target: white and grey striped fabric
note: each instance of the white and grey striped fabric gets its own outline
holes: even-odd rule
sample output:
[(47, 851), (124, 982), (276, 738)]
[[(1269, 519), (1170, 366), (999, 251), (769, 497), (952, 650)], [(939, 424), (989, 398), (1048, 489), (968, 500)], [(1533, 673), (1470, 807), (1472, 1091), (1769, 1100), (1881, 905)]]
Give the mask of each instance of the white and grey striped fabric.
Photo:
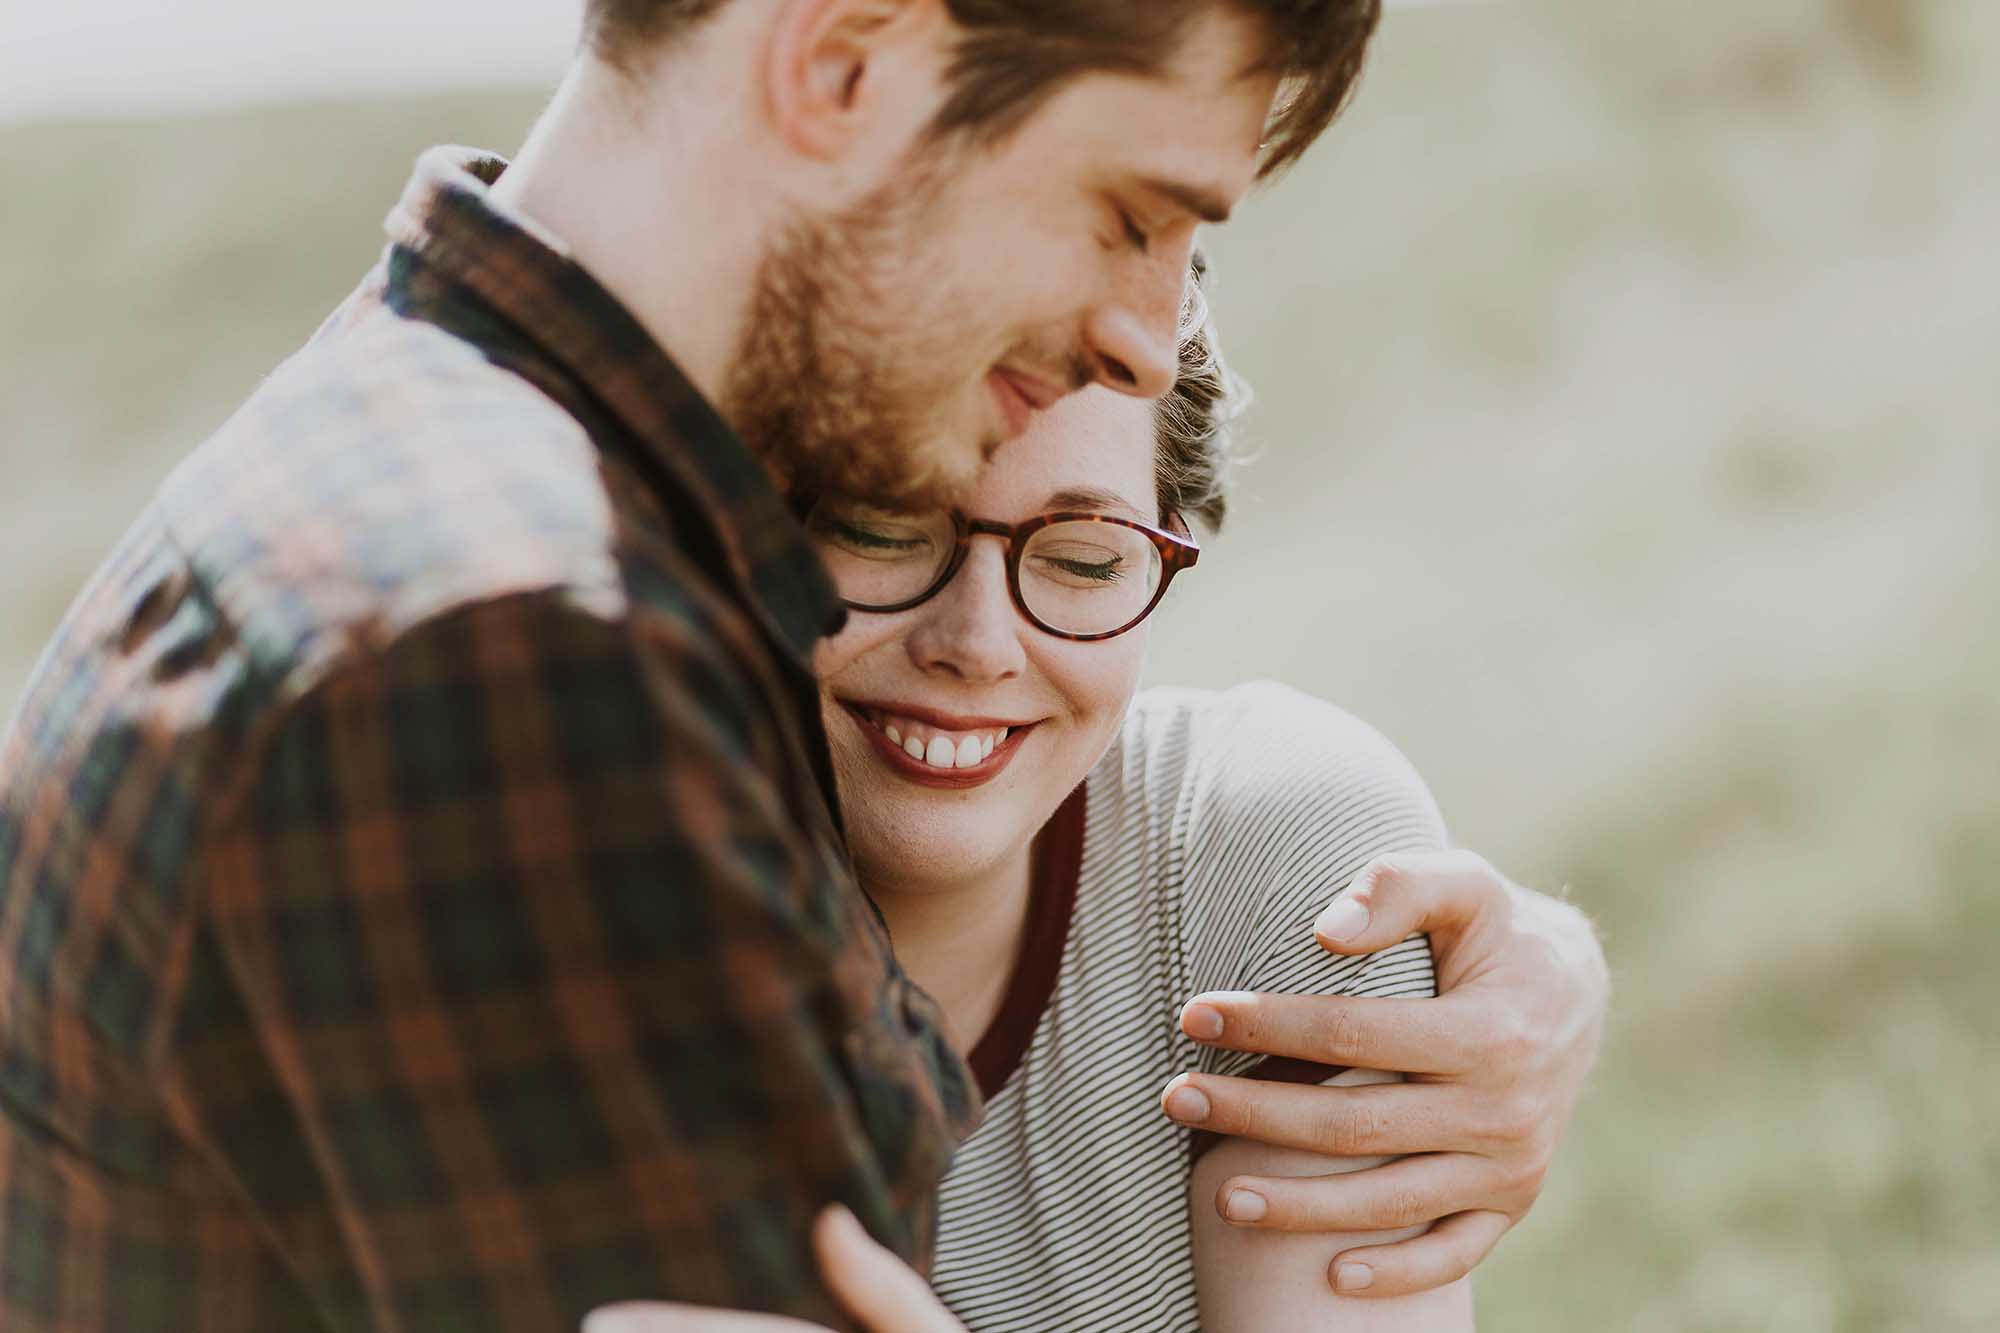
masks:
[(1336, 958), (1315, 944), (1310, 925), (1332, 896), (1375, 854), (1443, 847), (1444, 825), (1426, 787), (1406, 760), (1376, 731), (1338, 709), (1282, 686), (1262, 682), (1225, 691), (1153, 690), (1139, 695), (1117, 741), (1087, 779), (1084, 845), (1075, 908), (1054, 989), (1020, 1065), (997, 1093), (943, 1185), (935, 1289), (974, 1333), (1197, 1329), (1188, 1215), (1189, 1137), (1156, 1109), (1162, 1084), (1189, 1067), (1240, 1074), (1256, 1057), (1199, 1048), (1179, 1033), (1175, 1016), (1187, 997), (1215, 988), (1419, 997), (1435, 990), (1428, 942), (1420, 936), (1365, 959)]

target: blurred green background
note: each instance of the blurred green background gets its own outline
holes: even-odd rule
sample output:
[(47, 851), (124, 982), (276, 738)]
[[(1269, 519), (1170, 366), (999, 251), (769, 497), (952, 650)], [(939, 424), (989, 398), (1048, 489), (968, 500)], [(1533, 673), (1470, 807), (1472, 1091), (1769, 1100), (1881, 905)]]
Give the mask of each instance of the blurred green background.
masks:
[[(1273, 675), (1340, 701), (1398, 738), (1431, 780), (1460, 839), (1527, 881), (1569, 890), (1601, 923), (1619, 987), (1606, 1055), (1542, 1205), (1481, 1273), (1485, 1330), (1994, 1330), (2000, 1319), (2000, 748), (2000, 14), (1986, 0), (1701, 0), (1683, 6), (1426, 7), (1391, 13), (1361, 97), (1329, 143), (1212, 240), (1228, 351), (1261, 391), (1232, 523), (1157, 623), (1152, 678), (1202, 684)], [(365, 270), (412, 157), (437, 140), (512, 148), (538, 107), (538, 93), (517, 91), (100, 123), (0, 127), (0, 708), (12, 708), (42, 640), (103, 551), (175, 460), (213, 429)]]

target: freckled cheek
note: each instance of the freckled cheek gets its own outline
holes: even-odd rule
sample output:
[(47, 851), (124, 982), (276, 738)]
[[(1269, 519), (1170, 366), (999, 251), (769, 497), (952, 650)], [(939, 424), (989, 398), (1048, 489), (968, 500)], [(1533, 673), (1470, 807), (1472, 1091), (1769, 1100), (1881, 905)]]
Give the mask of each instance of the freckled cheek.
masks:
[(862, 739), (854, 732), (853, 719), (836, 699), (843, 696), (866, 695), (864, 675), (859, 668), (872, 646), (870, 636), (857, 630), (855, 618), (850, 618), (849, 625), (840, 635), (821, 641), (814, 651), (814, 670), (821, 683), (822, 716), (838, 779), (843, 785), (865, 770)]
[(1064, 644), (1048, 661), (1047, 674), (1069, 705), (1076, 723), (1095, 741), (1105, 740), (1121, 719), (1134, 694), (1145, 659), (1143, 639), (1128, 643), (1138, 632), (1095, 643)]
[(814, 651), (814, 671), (823, 686), (832, 693), (843, 693), (843, 674), (886, 644), (891, 643), (899, 637), (905, 622), (905, 616), (850, 612), (846, 624), (840, 633), (819, 642)]
[(850, 628), (835, 636), (819, 641), (814, 650), (814, 672), (822, 684), (830, 689), (836, 686), (841, 672), (856, 657), (857, 635), (851, 627), (853, 621), (850, 616)]

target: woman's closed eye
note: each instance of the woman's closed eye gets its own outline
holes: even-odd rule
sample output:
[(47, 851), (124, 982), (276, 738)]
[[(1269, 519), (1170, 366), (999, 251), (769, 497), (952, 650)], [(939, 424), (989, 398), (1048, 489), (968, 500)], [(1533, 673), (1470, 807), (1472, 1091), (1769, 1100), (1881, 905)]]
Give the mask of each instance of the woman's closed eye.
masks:
[(921, 530), (890, 522), (877, 522), (822, 513), (812, 525), (823, 540), (851, 553), (878, 558), (894, 558), (927, 552), (931, 545), (930, 538)]
[(1097, 551), (1075, 551), (1071, 552), (1038, 552), (1033, 556), (1037, 572), (1070, 583), (1116, 583), (1125, 577), (1123, 557), (1117, 554)]

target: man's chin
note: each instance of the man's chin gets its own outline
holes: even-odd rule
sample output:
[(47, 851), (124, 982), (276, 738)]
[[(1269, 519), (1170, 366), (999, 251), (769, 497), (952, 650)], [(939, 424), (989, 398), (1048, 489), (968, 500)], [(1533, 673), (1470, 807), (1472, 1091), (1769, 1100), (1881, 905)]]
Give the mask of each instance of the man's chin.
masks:
[[(869, 412), (865, 426), (859, 413), (840, 423), (815, 418), (806, 403), (794, 411), (773, 411), (774, 403), (768, 398), (737, 400), (741, 407), (739, 433), (770, 470), (780, 487), (793, 495), (840, 495), (905, 510), (950, 508), (965, 501), (985, 465), (1005, 442), (989, 422), (980, 422), (974, 431), (945, 426), (917, 427), (887, 411)], [(813, 395), (807, 401), (824, 401), (824, 395)]]
[(829, 469), (822, 473), (822, 493), (844, 494), (895, 509), (910, 511), (946, 509), (962, 505), (970, 494), (981, 469), (999, 441), (972, 448), (957, 443), (947, 450), (941, 446), (919, 447), (900, 454), (876, 458), (863, 467)]
[(927, 450), (922, 479), (912, 488), (920, 493), (926, 507), (940, 508), (963, 504), (978, 482), (982, 473), (1008, 441), (1006, 436), (987, 427), (975, 431), (956, 433), (949, 444), (934, 441)]

